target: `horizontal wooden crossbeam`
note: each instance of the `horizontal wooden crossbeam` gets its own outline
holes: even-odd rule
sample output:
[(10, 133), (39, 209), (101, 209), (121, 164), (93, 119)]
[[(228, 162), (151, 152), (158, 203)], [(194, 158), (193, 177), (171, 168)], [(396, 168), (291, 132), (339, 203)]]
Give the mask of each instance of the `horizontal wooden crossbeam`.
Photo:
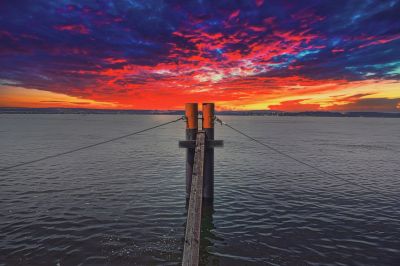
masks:
[[(219, 147), (223, 147), (224, 143), (223, 140), (206, 140), (205, 143), (206, 148), (212, 148)], [(196, 146), (196, 141), (194, 140), (185, 140), (183, 141), (179, 141), (179, 147), (182, 148), (190, 148), (194, 149)]]

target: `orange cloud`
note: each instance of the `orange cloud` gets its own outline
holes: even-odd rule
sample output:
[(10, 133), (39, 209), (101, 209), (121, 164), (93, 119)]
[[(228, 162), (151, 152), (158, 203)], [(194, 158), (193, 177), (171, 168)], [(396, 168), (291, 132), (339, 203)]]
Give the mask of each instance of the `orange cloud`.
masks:
[(119, 105), (114, 104), (110, 102), (101, 102), (89, 99), (71, 96), (63, 94), (40, 90), (23, 88), (24, 87), (6, 86), (0, 86), (0, 107), (31, 107), (35, 108), (58, 107), (81, 108), (81, 107), (97, 109), (108, 109), (117, 108)]
[(308, 111), (312, 110), (313, 111), (317, 111), (322, 110), (320, 105), (318, 104), (306, 104), (302, 103), (303, 101), (308, 99), (300, 99), (298, 100), (284, 101), (277, 105), (269, 105), (269, 110), (289, 111), (290, 112)]

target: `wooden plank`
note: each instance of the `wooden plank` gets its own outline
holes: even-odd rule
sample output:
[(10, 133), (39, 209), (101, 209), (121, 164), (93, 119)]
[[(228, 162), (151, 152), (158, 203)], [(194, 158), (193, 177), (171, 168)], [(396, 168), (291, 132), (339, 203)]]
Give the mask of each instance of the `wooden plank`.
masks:
[(206, 140), (206, 144), (207, 148), (214, 148), (223, 147), (224, 143), (223, 140)]
[(199, 131), (197, 135), (192, 179), (192, 183), (187, 217), (185, 237), (182, 265), (185, 266), (197, 266), (199, 262), (200, 235), (203, 189), (204, 158), (205, 144), (205, 131)]
[(179, 148), (190, 148), (194, 149), (196, 146), (196, 141), (194, 140), (186, 140), (182, 141), (179, 141)]
[[(179, 141), (179, 148), (190, 148), (194, 149), (196, 146), (196, 141), (194, 140), (185, 140), (183, 141)], [(224, 143), (223, 140), (206, 140), (206, 147), (208, 148), (223, 147)]]

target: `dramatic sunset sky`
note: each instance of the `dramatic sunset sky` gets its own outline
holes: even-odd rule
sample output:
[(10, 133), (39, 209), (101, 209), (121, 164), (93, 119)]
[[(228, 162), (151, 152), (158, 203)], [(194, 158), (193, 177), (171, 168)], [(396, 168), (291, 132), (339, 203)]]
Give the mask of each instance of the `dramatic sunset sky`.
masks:
[(276, 110), (299, 111), (305, 110), (366, 111), (400, 111), (400, 0), (301, 0), (294, 1), (272, 0), (210, 0), (168, 0), (84, 1), (2, 0), (0, 4), (0, 107), (68, 107), (124, 109), (182, 109), (184, 102), (215, 102), (219, 110)]

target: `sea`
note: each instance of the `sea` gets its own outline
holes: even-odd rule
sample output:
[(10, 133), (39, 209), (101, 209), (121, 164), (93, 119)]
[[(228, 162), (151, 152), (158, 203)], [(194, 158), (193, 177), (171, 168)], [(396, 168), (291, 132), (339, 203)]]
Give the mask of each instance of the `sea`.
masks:
[[(223, 121), (267, 145), (263, 146), (223, 125), (215, 124), (215, 138), (224, 141), (224, 147), (215, 149), (215, 201), (203, 210), (200, 250), (200, 265), (400, 265), (400, 120), (395, 118), (247, 116), (221, 116)], [(0, 171), (0, 265), (51, 265), (56, 266), (81, 265), (180, 265), (182, 257), (187, 209), (185, 195), (185, 150), (178, 147), (178, 141), (185, 139), (185, 122), (180, 121), (163, 127), (93, 147)], [(0, 168), (5, 168), (104, 141), (176, 119), (173, 115), (82, 114), (0, 114)]]

